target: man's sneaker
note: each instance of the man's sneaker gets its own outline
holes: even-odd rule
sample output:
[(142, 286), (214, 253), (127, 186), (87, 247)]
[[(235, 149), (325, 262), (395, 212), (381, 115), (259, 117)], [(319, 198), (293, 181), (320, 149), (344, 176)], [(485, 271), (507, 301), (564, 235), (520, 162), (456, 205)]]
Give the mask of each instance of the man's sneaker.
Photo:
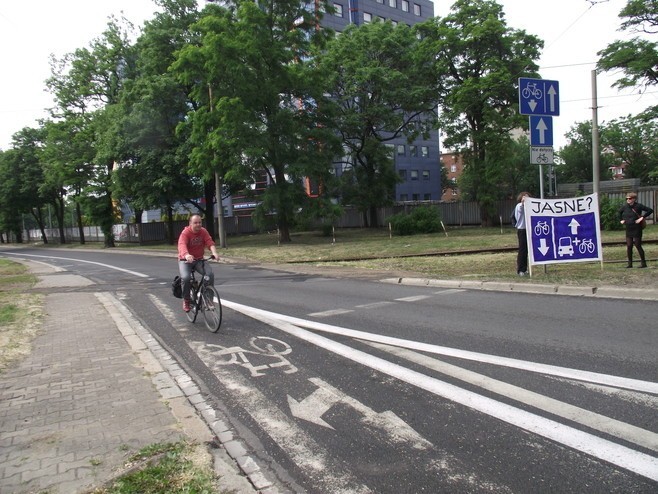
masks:
[(185, 312), (189, 312), (191, 308), (190, 305), (190, 300), (188, 299), (183, 299), (183, 309)]

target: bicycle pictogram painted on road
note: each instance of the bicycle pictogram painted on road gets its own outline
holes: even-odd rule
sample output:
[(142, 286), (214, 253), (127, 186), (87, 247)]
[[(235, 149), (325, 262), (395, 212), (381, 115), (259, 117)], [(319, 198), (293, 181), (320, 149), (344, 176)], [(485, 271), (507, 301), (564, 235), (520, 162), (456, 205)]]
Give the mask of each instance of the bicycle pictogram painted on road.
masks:
[(223, 365), (236, 365), (248, 369), (253, 377), (264, 376), (267, 370), (281, 368), (285, 374), (297, 373), (298, 369), (289, 360), (284, 357), (292, 352), (292, 348), (287, 343), (277, 339), (263, 336), (249, 338), (249, 344), (252, 349), (245, 349), (238, 346), (226, 347), (216, 344), (208, 344), (206, 348), (218, 350), (213, 354), (219, 357), (218, 364)]

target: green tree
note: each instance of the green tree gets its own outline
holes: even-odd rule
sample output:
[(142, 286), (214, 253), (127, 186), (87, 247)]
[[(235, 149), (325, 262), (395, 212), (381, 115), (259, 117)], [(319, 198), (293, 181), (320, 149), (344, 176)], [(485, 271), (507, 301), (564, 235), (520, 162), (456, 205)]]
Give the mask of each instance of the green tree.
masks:
[(127, 202), (134, 209), (138, 223), (143, 210), (164, 207), (167, 219), (170, 242), (174, 242), (173, 229), (173, 217), (174, 207), (177, 202), (191, 202), (205, 215), (207, 226), (212, 235), (214, 223), (213, 219), (212, 194), (205, 209), (197, 199), (204, 194), (204, 182), (187, 174), (186, 134), (176, 132), (177, 126), (183, 121), (190, 106), (195, 103), (187, 98), (189, 88), (182, 85), (169, 70), (169, 66), (175, 59), (175, 52), (183, 48), (189, 41), (189, 27), (200, 18), (194, 0), (157, 0), (163, 10), (146, 23), (135, 45), (135, 75), (125, 82), (119, 106), (119, 118), (117, 132), (121, 137), (115, 153), (121, 158), (113, 176), (113, 193)]
[(82, 209), (80, 199), (91, 178), (92, 168), (88, 165), (94, 158), (93, 133), (84, 116), (71, 114), (57, 122), (47, 121), (44, 125), (45, 137), (43, 154), (44, 164), (44, 186), (53, 189), (58, 213), (61, 211), (60, 233), (60, 240), (63, 244), (65, 240), (63, 229), (65, 205), (66, 201), (73, 203), (76, 213), (76, 220), (81, 244), (85, 243)]
[(525, 76), (536, 77), (537, 63), (543, 42), (535, 36), (508, 27), (501, 6), (492, 0), (456, 0), (449, 15), (441, 19), (437, 18), (422, 34), (432, 42), (440, 81), (440, 126), (446, 136), (444, 146), (454, 149), (462, 149), (467, 157), (463, 174), (464, 194), (479, 203), (483, 225), (491, 224), (496, 212), (492, 200), (499, 186), (496, 173), (491, 173), (490, 167), (495, 166), (505, 154), (511, 129), (527, 126), (527, 120), (518, 114), (518, 94), (516, 85), (519, 77)]
[(601, 135), (602, 146), (610, 151), (616, 161), (625, 164), (625, 178), (640, 178), (642, 185), (653, 185), (658, 184), (658, 119), (646, 118), (641, 114), (640, 116), (629, 116), (614, 120), (608, 123)]
[(48, 244), (48, 238), (45, 232), (45, 219), (44, 215), (46, 206), (54, 207), (56, 220), (59, 224), (63, 217), (60, 213), (58, 198), (61, 194), (59, 190), (45, 179), (45, 170), (43, 153), (45, 131), (41, 128), (25, 128), (13, 135), (12, 144), (12, 151), (9, 155), (8, 163), (13, 169), (13, 176), (9, 183), (9, 187), (16, 186), (12, 199), (17, 206), (20, 213), (28, 213), (33, 217), (41, 233), (42, 241)]
[(18, 243), (23, 243), (22, 232), (22, 215), (29, 207), (21, 191), (20, 159), (18, 151), (12, 148), (8, 150), (0, 152), (0, 231), (5, 232), (8, 234), (13, 233)]
[(124, 82), (134, 74), (134, 50), (129, 41), (129, 34), (134, 27), (130, 24), (112, 19), (103, 34), (91, 42), (89, 48), (82, 48), (66, 55), (61, 59), (52, 61), (52, 76), (47, 80), (47, 85), (55, 97), (56, 107), (52, 112), (55, 119), (82, 118), (85, 126), (89, 125), (92, 132), (95, 154), (92, 162), (88, 163), (92, 180), (86, 189), (84, 201), (88, 206), (92, 218), (102, 228), (106, 247), (113, 247), (115, 243), (112, 229), (115, 219), (115, 205), (111, 193), (112, 181), (111, 177), (115, 162), (122, 158), (116, 154), (119, 146), (120, 135), (117, 131), (117, 119), (120, 115), (116, 108)]
[(437, 82), (431, 54), (415, 30), (404, 24), (394, 25), (390, 22), (377, 21), (360, 26), (350, 25), (341, 34), (330, 41), (324, 51), (316, 56), (317, 63), (326, 83), (328, 97), (320, 105), (332, 118), (331, 127), (340, 137), (345, 151), (341, 193), (343, 203), (358, 205), (363, 213), (365, 225), (378, 226), (376, 208), (391, 203), (394, 196), (394, 188), (399, 179), (394, 167), (393, 155), (386, 146), (387, 142), (404, 137), (410, 142), (421, 135), (427, 138), (436, 124), (436, 110), (438, 99)]
[[(560, 158), (563, 163), (556, 167), (557, 176), (560, 183), (593, 182), (592, 137), (592, 123), (589, 121), (574, 124), (566, 135), (568, 142), (560, 151)], [(599, 161), (600, 167), (599, 172), (599, 176), (604, 179), (608, 179), (610, 176), (609, 168), (614, 162), (614, 156), (607, 150), (601, 154)], [(603, 125), (599, 127), (602, 141), (606, 131)]]
[[(259, 209), (275, 213), (281, 242), (290, 242), (290, 230), (296, 210), (303, 205), (306, 197), (302, 187), (302, 179), (307, 176), (322, 180), (330, 168), (330, 143), (328, 130), (318, 125), (318, 108), (316, 103), (322, 96), (322, 84), (310, 68), (308, 61), (312, 45), (322, 40), (327, 34), (323, 29), (318, 31), (316, 13), (307, 9), (306, 1), (284, 0), (261, 2), (237, 0), (230, 9), (208, 4), (196, 26), (199, 38), (181, 50), (173, 67), (182, 82), (192, 88), (192, 99), (198, 102), (198, 109), (190, 113), (188, 131), (194, 146), (190, 154), (191, 166), (204, 177), (220, 168), (220, 175), (254, 179), (264, 174), (270, 179)], [(213, 94), (213, 102), (208, 99), (209, 88)], [(321, 1), (322, 7), (329, 8), (327, 2)]]
[(645, 34), (645, 37), (637, 36), (629, 41), (615, 41), (599, 52), (598, 70), (606, 71), (621, 71), (624, 75), (613, 84), (620, 88), (634, 87), (645, 88), (658, 85), (658, 41), (655, 37), (658, 32), (658, 3), (654, 0), (628, 0), (626, 5), (621, 11), (619, 16), (623, 21), (619, 29), (626, 31)]

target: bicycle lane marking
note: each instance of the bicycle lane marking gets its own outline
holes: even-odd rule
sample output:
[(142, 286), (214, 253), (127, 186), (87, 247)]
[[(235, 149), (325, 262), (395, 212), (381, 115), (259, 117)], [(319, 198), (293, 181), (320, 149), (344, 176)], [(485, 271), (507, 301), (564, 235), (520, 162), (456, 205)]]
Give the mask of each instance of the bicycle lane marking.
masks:
[[(447, 399), (548, 439), (552, 440), (593, 457), (610, 463), (658, 482), (658, 459), (627, 447), (532, 413), (428, 376), (313, 333), (296, 325), (371, 341), (385, 342), (398, 346), (405, 340), (381, 336), (304, 320), (267, 311), (224, 300), (226, 306), (331, 352)], [(646, 382), (650, 388), (658, 388), (658, 384)], [(423, 345), (427, 348), (434, 345)]]

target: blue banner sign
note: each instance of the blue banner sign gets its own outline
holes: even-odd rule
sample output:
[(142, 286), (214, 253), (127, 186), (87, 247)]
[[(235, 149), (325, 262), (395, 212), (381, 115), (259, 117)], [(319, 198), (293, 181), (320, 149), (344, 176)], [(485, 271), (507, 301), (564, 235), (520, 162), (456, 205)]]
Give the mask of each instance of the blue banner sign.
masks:
[(593, 261), (602, 261), (602, 252), (600, 230), (600, 223), (597, 193), (581, 197), (558, 199), (549, 199), (527, 198), (524, 204), (524, 212), (526, 219), (528, 244), (529, 248), (529, 261), (531, 265)]

